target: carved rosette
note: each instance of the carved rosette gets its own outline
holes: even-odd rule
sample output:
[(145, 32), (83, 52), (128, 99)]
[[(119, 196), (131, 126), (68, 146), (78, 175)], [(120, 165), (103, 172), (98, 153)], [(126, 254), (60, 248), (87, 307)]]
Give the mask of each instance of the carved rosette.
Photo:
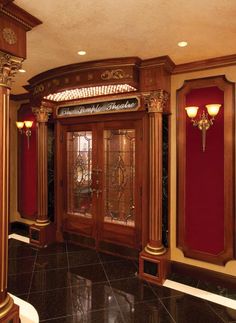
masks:
[(43, 104), (39, 107), (36, 107), (32, 108), (32, 110), (36, 117), (37, 122), (42, 123), (46, 123), (48, 120), (49, 116), (52, 112), (52, 108), (47, 106)]
[(2, 52), (0, 50), (0, 85), (8, 86), (9, 87), (11, 86), (13, 77), (16, 75), (17, 71), (21, 68), (22, 64), (23, 58), (16, 57)]
[(152, 91), (150, 95), (145, 97), (145, 102), (149, 113), (162, 113), (167, 111), (168, 104), (169, 98), (169, 93), (161, 89), (159, 90), (153, 92)]

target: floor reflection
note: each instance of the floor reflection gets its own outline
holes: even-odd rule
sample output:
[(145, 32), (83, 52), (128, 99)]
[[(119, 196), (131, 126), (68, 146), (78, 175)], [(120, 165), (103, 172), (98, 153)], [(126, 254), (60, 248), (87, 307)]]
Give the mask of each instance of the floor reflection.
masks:
[(141, 280), (137, 276), (137, 263), (117, 257), (102, 254), (92, 250), (66, 243), (54, 244), (43, 250), (38, 250), (24, 243), (11, 239), (9, 246), (9, 267), (8, 290), (13, 294), (31, 303), (37, 309), (41, 322), (56, 323), (165, 323), (173, 322), (184, 323), (205, 323), (232, 322), (236, 320), (236, 311), (222, 306), (199, 299), (163, 286), (155, 286)]

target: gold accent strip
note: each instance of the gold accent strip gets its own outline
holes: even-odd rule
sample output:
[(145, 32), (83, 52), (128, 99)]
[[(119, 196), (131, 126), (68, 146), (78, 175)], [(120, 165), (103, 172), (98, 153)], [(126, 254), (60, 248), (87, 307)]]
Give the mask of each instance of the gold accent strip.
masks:
[(153, 255), (162, 255), (166, 253), (166, 248), (164, 246), (158, 247), (153, 247), (148, 244), (146, 244), (148, 245), (144, 248), (147, 253)]
[(13, 307), (14, 303), (13, 299), (8, 295), (7, 296), (7, 297), (5, 301), (1, 304), (0, 305), (0, 319), (6, 315), (11, 309)]
[(0, 83), (1, 88), (2, 87), (9, 88), (10, 90), (10, 86), (3, 83)]
[(0, 214), (0, 217), (2, 217), (2, 222), (1, 243), (1, 292), (5, 291), (4, 290), (5, 282), (5, 267), (6, 261), (5, 257), (6, 249), (5, 242), (6, 238), (5, 223), (5, 115), (6, 99), (6, 95), (4, 92), (3, 97), (3, 106), (1, 107), (3, 116), (2, 121), (2, 140), (1, 144), (3, 145), (2, 158), (2, 186), (1, 188), (2, 192), (2, 197), (1, 195), (2, 201), (2, 214)]
[(38, 226), (46, 226), (50, 224), (50, 221), (48, 220), (44, 221), (36, 220), (35, 225)]
[[(9, 138), (9, 119), (10, 121), (9, 112), (9, 98), (10, 94), (9, 92), (6, 96), (5, 117), (4, 125), (5, 131), (5, 181), (5, 193), (6, 195), (5, 199), (6, 203), (6, 212), (5, 210), (6, 219), (5, 228), (6, 226), (5, 233), (6, 231), (5, 244), (5, 249), (6, 255), (5, 260), (6, 258), (5, 277), (5, 289), (7, 289), (8, 273), (8, 234), (9, 210), (9, 145), (10, 147)], [(7, 93), (9, 90), (8, 88)]]
[(1, 310), (1, 309), (5, 307), (10, 300), (10, 297), (8, 293), (7, 296), (5, 300), (0, 304), (0, 312)]

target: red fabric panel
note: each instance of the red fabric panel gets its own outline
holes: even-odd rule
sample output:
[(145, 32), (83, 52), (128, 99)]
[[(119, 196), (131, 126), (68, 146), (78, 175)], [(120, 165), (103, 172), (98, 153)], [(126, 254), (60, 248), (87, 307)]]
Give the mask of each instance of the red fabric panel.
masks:
[(18, 116), (18, 121), (30, 120), (34, 121), (33, 125), (31, 129), (31, 135), (30, 139), (29, 150), (27, 146), (27, 138), (25, 134), (19, 134), (18, 137), (20, 147), (19, 148), (20, 155), (19, 184), (18, 183), (19, 191), (19, 211), (22, 217), (34, 220), (36, 215), (37, 209), (37, 162), (36, 139), (36, 125), (35, 118), (29, 107), (25, 109), (20, 109)]
[(224, 92), (216, 87), (208, 87), (210, 88), (193, 89), (186, 97), (186, 106), (199, 106), (198, 115), (201, 113), (206, 104), (215, 103), (220, 103), (222, 106), (219, 113), (214, 120), (214, 125), (207, 130), (206, 139), (206, 149), (204, 153), (202, 150), (202, 133), (198, 128), (193, 126), (189, 118), (186, 118), (186, 194), (185, 217), (185, 243), (189, 249), (199, 251), (216, 255), (224, 250), (224, 110), (223, 106), (224, 100)]

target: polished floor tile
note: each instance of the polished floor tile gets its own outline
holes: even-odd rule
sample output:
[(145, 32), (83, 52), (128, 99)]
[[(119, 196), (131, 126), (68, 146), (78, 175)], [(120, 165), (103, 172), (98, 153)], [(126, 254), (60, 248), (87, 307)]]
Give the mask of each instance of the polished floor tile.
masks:
[(9, 275), (13, 274), (30, 273), (33, 271), (35, 262), (35, 257), (28, 257), (26, 258), (13, 258), (9, 259), (8, 266), (8, 273)]
[(92, 311), (104, 309), (109, 308), (119, 308), (115, 297), (111, 288), (108, 283), (103, 283), (93, 284), (89, 281), (87, 284), (79, 286), (73, 286), (71, 289), (72, 307), (73, 315), (77, 314), (78, 309), (84, 313)]
[(54, 243), (48, 246), (49, 247), (39, 249), (38, 251), (38, 255), (52, 255), (60, 253), (66, 253), (67, 251), (66, 243)]
[(88, 280), (89, 280), (93, 283), (103, 282), (107, 281), (107, 277), (104, 270), (102, 265), (100, 264), (95, 264), (93, 265), (86, 265), (77, 267), (73, 267), (69, 269), (71, 275), (74, 282), (78, 280), (78, 281), (82, 278)]
[(71, 281), (71, 277), (70, 273), (66, 267), (66, 269), (62, 269), (58, 268), (59, 269), (47, 270), (43, 271), (43, 270), (34, 272), (32, 278), (32, 282), (30, 292), (41, 291), (59, 289), (57, 288), (62, 288), (71, 286), (72, 282)]
[(133, 261), (125, 260), (123, 260), (123, 261), (111, 263), (105, 263), (103, 264), (104, 268), (109, 280), (114, 280), (118, 279), (135, 277), (137, 274), (137, 268), (134, 263)]
[(175, 290), (174, 289), (163, 286), (153, 285), (155, 284), (150, 284), (153, 291), (156, 295), (159, 298), (172, 297), (179, 296), (183, 295), (183, 293), (179, 291)]
[(40, 320), (45, 320), (51, 318), (56, 318), (62, 316), (72, 315), (72, 306), (71, 291), (69, 287), (64, 289), (57, 289), (50, 291), (46, 291), (35, 293), (31, 293), (29, 296), (28, 302), (34, 306), (38, 312)]
[[(16, 241), (9, 241), (9, 262), (8, 291), (13, 294), (31, 303), (37, 309), (41, 322), (56, 323), (191, 323), (229, 323), (236, 322), (236, 311), (183, 293), (167, 287), (153, 285), (139, 279), (137, 275), (138, 267), (137, 262), (110, 255), (69, 243), (56, 243), (44, 249), (33, 248), (25, 243)], [(175, 279), (195, 287), (203, 286), (205, 290), (215, 291), (220, 295), (236, 295), (234, 289), (225, 289), (221, 286), (214, 286), (207, 282), (201, 282), (190, 277), (181, 277), (173, 275)]]
[(8, 291), (16, 296), (18, 296), (22, 294), (26, 294), (29, 292), (32, 275), (32, 273), (27, 273), (21, 274), (22, 273), (14, 275), (9, 275), (8, 278)]
[(57, 254), (49, 255), (37, 255), (36, 261), (35, 264), (35, 271), (42, 271), (51, 269), (68, 268), (68, 258), (67, 253), (55, 253)]
[(148, 283), (144, 282), (137, 278), (131, 278), (127, 279), (124, 279), (111, 281), (110, 283), (114, 294), (116, 298), (119, 305), (122, 306), (126, 306), (128, 301), (134, 303), (150, 300), (157, 299), (157, 296), (152, 289)]
[(96, 251), (94, 250), (86, 249), (75, 252), (72, 252), (68, 253), (69, 265), (69, 267), (76, 267), (82, 265), (99, 263), (100, 265), (100, 259)]
[(210, 302), (207, 303), (207, 304), (211, 309), (214, 312), (225, 322), (236, 322), (236, 310), (223, 306)]
[(117, 256), (108, 254), (101, 252), (97, 253), (99, 254), (100, 261), (103, 263), (109, 262), (107, 263), (114, 262), (118, 262), (116, 261), (120, 262), (121, 260), (121, 258)]
[(13, 258), (17, 258), (34, 257), (37, 253), (37, 249), (32, 247), (25, 243), (17, 241), (18, 240), (13, 239), (9, 239), (9, 251), (8, 253), (9, 259)]
[(208, 306), (208, 302), (195, 297), (184, 294), (180, 296), (168, 298), (164, 298), (160, 300), (163, 304), (167, 310), (177, 323), (208, 323), (212, 322), (216, 323), (220, 323), (225, 322)]
[(173, 323), (175, 322), (163, 305), (157, 300), (156, 301), (144, 302), (134, 304), (132, 303), (121, 307), (122, 314), (126, 323)]
[(111, 309), (107, 309), (90, 312), (85, 313), (79, 312), (74, 316), (59, 317), (55, 319), (51, 320), (44, 320), (40, 322), (51, 323), (125, 323), (125, 322), (119, 309), (113, 308), (109, 308)]

